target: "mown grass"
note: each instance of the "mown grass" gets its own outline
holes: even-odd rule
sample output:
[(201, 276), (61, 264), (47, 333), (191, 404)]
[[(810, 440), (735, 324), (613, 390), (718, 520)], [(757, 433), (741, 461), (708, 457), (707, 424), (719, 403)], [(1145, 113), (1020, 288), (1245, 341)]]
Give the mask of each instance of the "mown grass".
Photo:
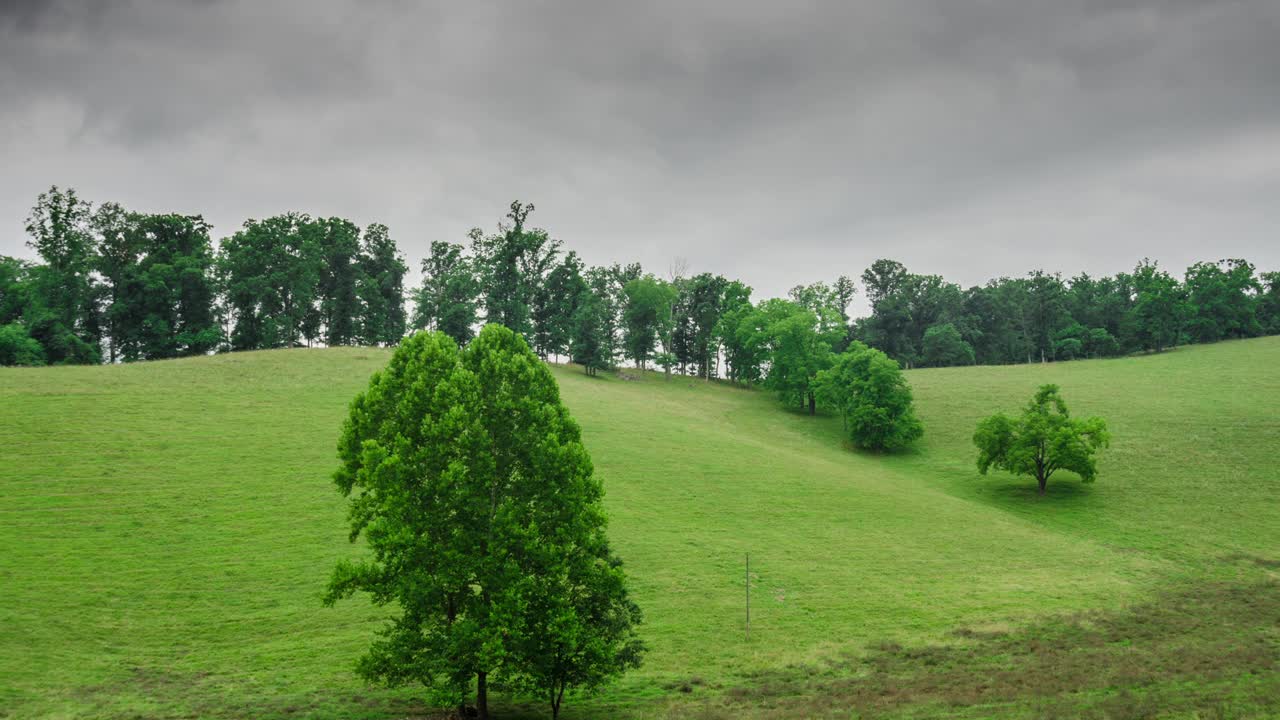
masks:
[[(693, 715), (971, 717), (1105, 714), (1122, 707), (1166, 707), (1179, 714), (1276, 712), (1275, 562), (1280, 558), (1280, 337), (1183, 349), (1156, 356), (1047, 365), (909, 372), (927, 435), (915, 452), (890, 457), (855, 453), (842, 445), (838, 420), (786, 411), (765, 393), (650, 373), (590, 379), (571, 367), (555, 371), (605, 484), (613, 542), (629, 568), (651, 651), (643, 668), (599, 698), (566, 704), (570, 717)], [(320, 608), (319, 595), (334, 561), (359, 550), (346, 543), (343, 502), (329, 480), (338, 428), (348, 402), (389, 355), (379, 349), (267, 351), (129, 366), (0, 370), (0, 544), (0, 712), (16, 717), (403, 717), (426, 713), (413, 689), (365, 688), (350, 671), (383, 613), (360, 601)], [(1056, 476), (1042, 499), (1030, 480), (976, 474), (969, 437), (980, 416), (1019, 408), (1040, 382), (1058, 382), (1074, 412), (1106, 416), (1116, 438), (1092, 487)], [(1189, 637), (1182, 616), (1206, 615), (1242, 596), (1262, 597), (1262, 624), (1232, 610)], [(1143, 616), (1147, 634), (1091, 645), (1072, 628), (1085, 621), (1124, 631)], [(1112, 669), (1134, 652), (1169, 670), (1129, 677)], [(743, 633), (744, 555), (750, 552), (753, 589), (751, 639)], [(1055, 650), (1034, 664), (1004, 643), (1032, 641)], [(1247, 649), (1212, 672), (1197, 663), (1220, 654), (1221, 642)], [(957, 691), (980, 677), (1008, 677), (985, 691)], [(1060, 664), (1070, 681), (1015, 683), (1013, 677), (1054, 677)], [(538, 716), (541, 708), (506, 703), (506, 716)], [(1188, 608), (1173, 616), (1141, 610), (1180, 602)], [(1217, 602), (1194, 605), (1196, 588), (1213, 588)]]

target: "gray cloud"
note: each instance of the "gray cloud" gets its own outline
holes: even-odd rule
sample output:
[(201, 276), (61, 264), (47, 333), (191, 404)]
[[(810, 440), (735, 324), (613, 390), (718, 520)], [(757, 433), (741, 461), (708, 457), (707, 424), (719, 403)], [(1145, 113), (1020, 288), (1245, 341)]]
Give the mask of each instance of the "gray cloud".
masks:
[(493, 224), (513, 197), (537, 202), (535, 219), (595, 263), (638, 259), (657, 272), (682, 255), (692, 266), (741, 277), (768, 296), (799, 282), (857, 273), (878, 256), (967, 283), (1034, 268), (1114, 273), (1149, 255), (1178, 270), (1194, 260), (1241, 255), (1270, 268), (1280, 267), (1274, 206), (1280, 175), (1280, 6), (1269, 0), (1226, 2), (1094, 1), (829, 3), (386, 3), (136, 2), (122, 3), (3, 3), (0, 19), (0, 253), (22, 253), (21, 220), (38, 191), (53, 183), (76, 186), (84, 196), (138, 207), (202, 212), (226, 235), (245, 219), (292, 209), (386, 222), (412, 260), (435, 239), (461, 240), (468, 226)]

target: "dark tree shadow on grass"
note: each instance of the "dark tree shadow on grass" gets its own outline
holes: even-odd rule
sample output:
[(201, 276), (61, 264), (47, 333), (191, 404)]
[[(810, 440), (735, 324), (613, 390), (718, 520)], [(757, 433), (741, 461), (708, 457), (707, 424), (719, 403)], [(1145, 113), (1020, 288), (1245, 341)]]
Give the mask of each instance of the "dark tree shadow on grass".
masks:
[(716, 709), (728, 711), (729, 716), (773, 717), (918, 717), (938, 715), (973, 717), (1043, 717), (1082, 718), (1209, 717), (1280, 717), (1280, 646), (1273, 637), (1280, 622), (1280, 583), (1273, 579), (1245, 581), (1190, 584), (1172, 588), (1151, 601), (1116, 610), (1083, 612), (1058, 616), (1004, 633), (956, 627), (953, 644), (909, 646), (883, 640), (864, 655), (849, 654), (845, 660), (803, 670), (773, 670), (758, 672), (751, 683), (727, 690)]
[(981, 485), (976, 488), (976, 495), (987, 497), (1004, 504), (1010, 504), (1015, 501), (1036, 502), (1060, 500), (1067, 501), (1076, 500), (1085, 501), (1092, 497), (1091, 488), (1074, 477), (1068, 477), (1057, 481), (1050, 480), (1043, 495), (1039, 493), (1035, 480), (1030, 478), (1026, 479), (1001, 478)]

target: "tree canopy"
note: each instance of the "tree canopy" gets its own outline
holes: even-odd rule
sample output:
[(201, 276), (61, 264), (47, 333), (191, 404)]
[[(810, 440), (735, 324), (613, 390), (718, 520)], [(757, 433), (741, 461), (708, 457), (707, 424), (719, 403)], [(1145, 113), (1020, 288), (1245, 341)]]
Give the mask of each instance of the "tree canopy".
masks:
[(368, 593), (375, 604), (397, 606), (401, 613), (386, 625), (356, 668), (367, 679), (390, 684), (422, 683), (440, 704), (461, 704), (474, 695), (481, 717), (487, 717), (487, 694), (490, 683), (547, 700), (556, 714), (566, 690), (593, 690), (638, 662), (643, 648), (634, 635), (641, 613), (627, 597), (625, 576), (606, 539), (601, 488), (575, 422), (561, 403), (554, 377), (523, 340), (508, 328), (489, 324), (463, 351), (443, 332), (420, 332), (402, 341), (388, 364), (353, 401), (338, 444), (341, 464), (333, 479), (349, 499), (350, 540), (363, 537), (370, 552), (364, 559), (340, 563), (334, 571), (325, 600), (329, 604), (358, 592)]
[(634, 361), (639, 368), (644, 369), (653, 353), (659, 339), (665, 336), (671, 323), (672, 306), (678, 294), (673, 286), (650, 275), (628, 281), (623, 288), (625, 302), (623, 311), (624, 341), (627, 356)]
[[(685, 264), (676, 264), (664, 281), (634, 263), (590, 266), (547, 232), (529, 224), (534, 205), (514, 201), (494, 232), (471, 229), (468, 244), (434, 240), (422, 265), (422, 285), (412, 289), (413, 317), (406, 312), (405, 265), (386, 225), (371, 223), (362, 231), (349, 219), (288, 212), (248, 221), (213, 247), (210, 227), (198, 214), (133, 212), (109, 201), (95, 208), (71, 190), (54, 187), (39, 196), (24, 226), (39, 260), (0, 280), (9, 286), (6, 344), (24, 351), (0, 354), (0, 362), (84, 363), (128, 361), (220, 351), (351, 344), (394, 345), (408, 328), (441, 330), (465, 345), (482, 321), (505, 325), (525, 337), (540, 358), (555, 359), (590, 345), (590, 371), (628, 361), (645, 368), (660, 354), (676, 358), (669, 371), (748, 384), (789, 385), (795, 362), (818, 360), (817, 343), (797, 355), (792, 344), (778, 356), (780, 336), (765, 331), (749, 285), (710, 271), (685, 276)], [(857, 289), (850, 275), (793, 286), (785, 302), (813, 313), (815, 331), (829, 351), (839, 354), (853, 339), (882, 351), (905, 368), (1057, 361), (1161, 351), (1182, 344), (1280, 333), (1280, 272), (1261, 272), (1240, 257), (1194, 263), (1181, 280), (1146, 258), (1129, 271), (1099, 278), (1082, 273), (1070, 278), (1042, 269), (965, 288), (938, 275), (913, 273), (898, 261), (877, 258), (860, 276), (871, 314), (851, 319), (848, 309)], [(792, 389), (789, 400), (808, 404), (807, 391)], [(585, 315), (579, 311), (589, 294), (597, 303)]]
[(891, 451), (906, 447), (923, 435), (923, 427), (914, 412), (912, 394), (898, 363), (880, 351), (855, 341), (835, 359), (830, 368), (820, 371), (815, 380), (816, 394), (825, 405), (834, 409), (841, 415), (846, 431), (856, 447), (877, 451)]
[(1020, 417), (1015, 419), (1001, 413), (986, 418), (978, 425), (973, 438), (978, 450), (977, 467), (983, 475), (993, 468), (1036, 477), (1040, 494), (1045, 492), (1048, 480), (1057, 470), (1066, 470), (1077, 474), (1085, 484), (1096, 480), (1096, 452), (1110, 443), (1110, 437), (1105, 421), (1100, 418), (1075, 419), (1071, 417), (1057, 385), (1047, 384), (1040, 387)]

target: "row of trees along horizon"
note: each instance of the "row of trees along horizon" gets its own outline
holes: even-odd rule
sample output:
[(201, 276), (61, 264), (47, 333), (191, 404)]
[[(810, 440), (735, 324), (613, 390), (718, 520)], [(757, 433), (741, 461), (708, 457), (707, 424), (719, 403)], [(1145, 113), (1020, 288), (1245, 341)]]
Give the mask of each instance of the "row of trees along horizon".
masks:
[(410, 330), (439, 329), (465, 345), (482, 322), (502, 324), (523, 335), (542, 358), (568, 357), (592, 374), (625, 362), (705, 378), (764, 384), (812, 411), (816, 397), (811, 381), (855, 340), (882, 351), (906, 368), (1053, 361), (1116, 356), (1198, 342), (1280, 333), (1280, 272), (1259, 273), (1243, 258), (1195, 263), (1180, 280), (1145, 258), (1131, 272), (1096, 278), (1083, 273), (1069, 279), (1040, 270), (966, 289), (937, 275), (914, 274), (894, 260), (876, 260), (860, 277), (872, 314), (853, 320), (847, 310), (857, 290), (850, 277), (794, 287), (788, 297), (751, 302), (752, 289), (741, 281), (710, 273), (657, 277), (636, 263), (590, 267), (546, 232), (526, 224), (534, 205), (515, 202), (495, 233), (471, 230), (469, 246), (436, 240), (422, 263), (422, 286), (405, 291), (407, 267), (385, 224), (363, 228), (344, 218), (317, 218), (294, 212), (248, 222), (214, 249), (208, 224), (199, 216), (131, 212), (112, 202), (94, 208), (71, 190), (54, 187), (40, 195), (26, 222), (29, 243), (43, 263), (0, 256), (0, 365), (29, 365), (134, 361), (232, 351), (316, 345), (394, 345)]

